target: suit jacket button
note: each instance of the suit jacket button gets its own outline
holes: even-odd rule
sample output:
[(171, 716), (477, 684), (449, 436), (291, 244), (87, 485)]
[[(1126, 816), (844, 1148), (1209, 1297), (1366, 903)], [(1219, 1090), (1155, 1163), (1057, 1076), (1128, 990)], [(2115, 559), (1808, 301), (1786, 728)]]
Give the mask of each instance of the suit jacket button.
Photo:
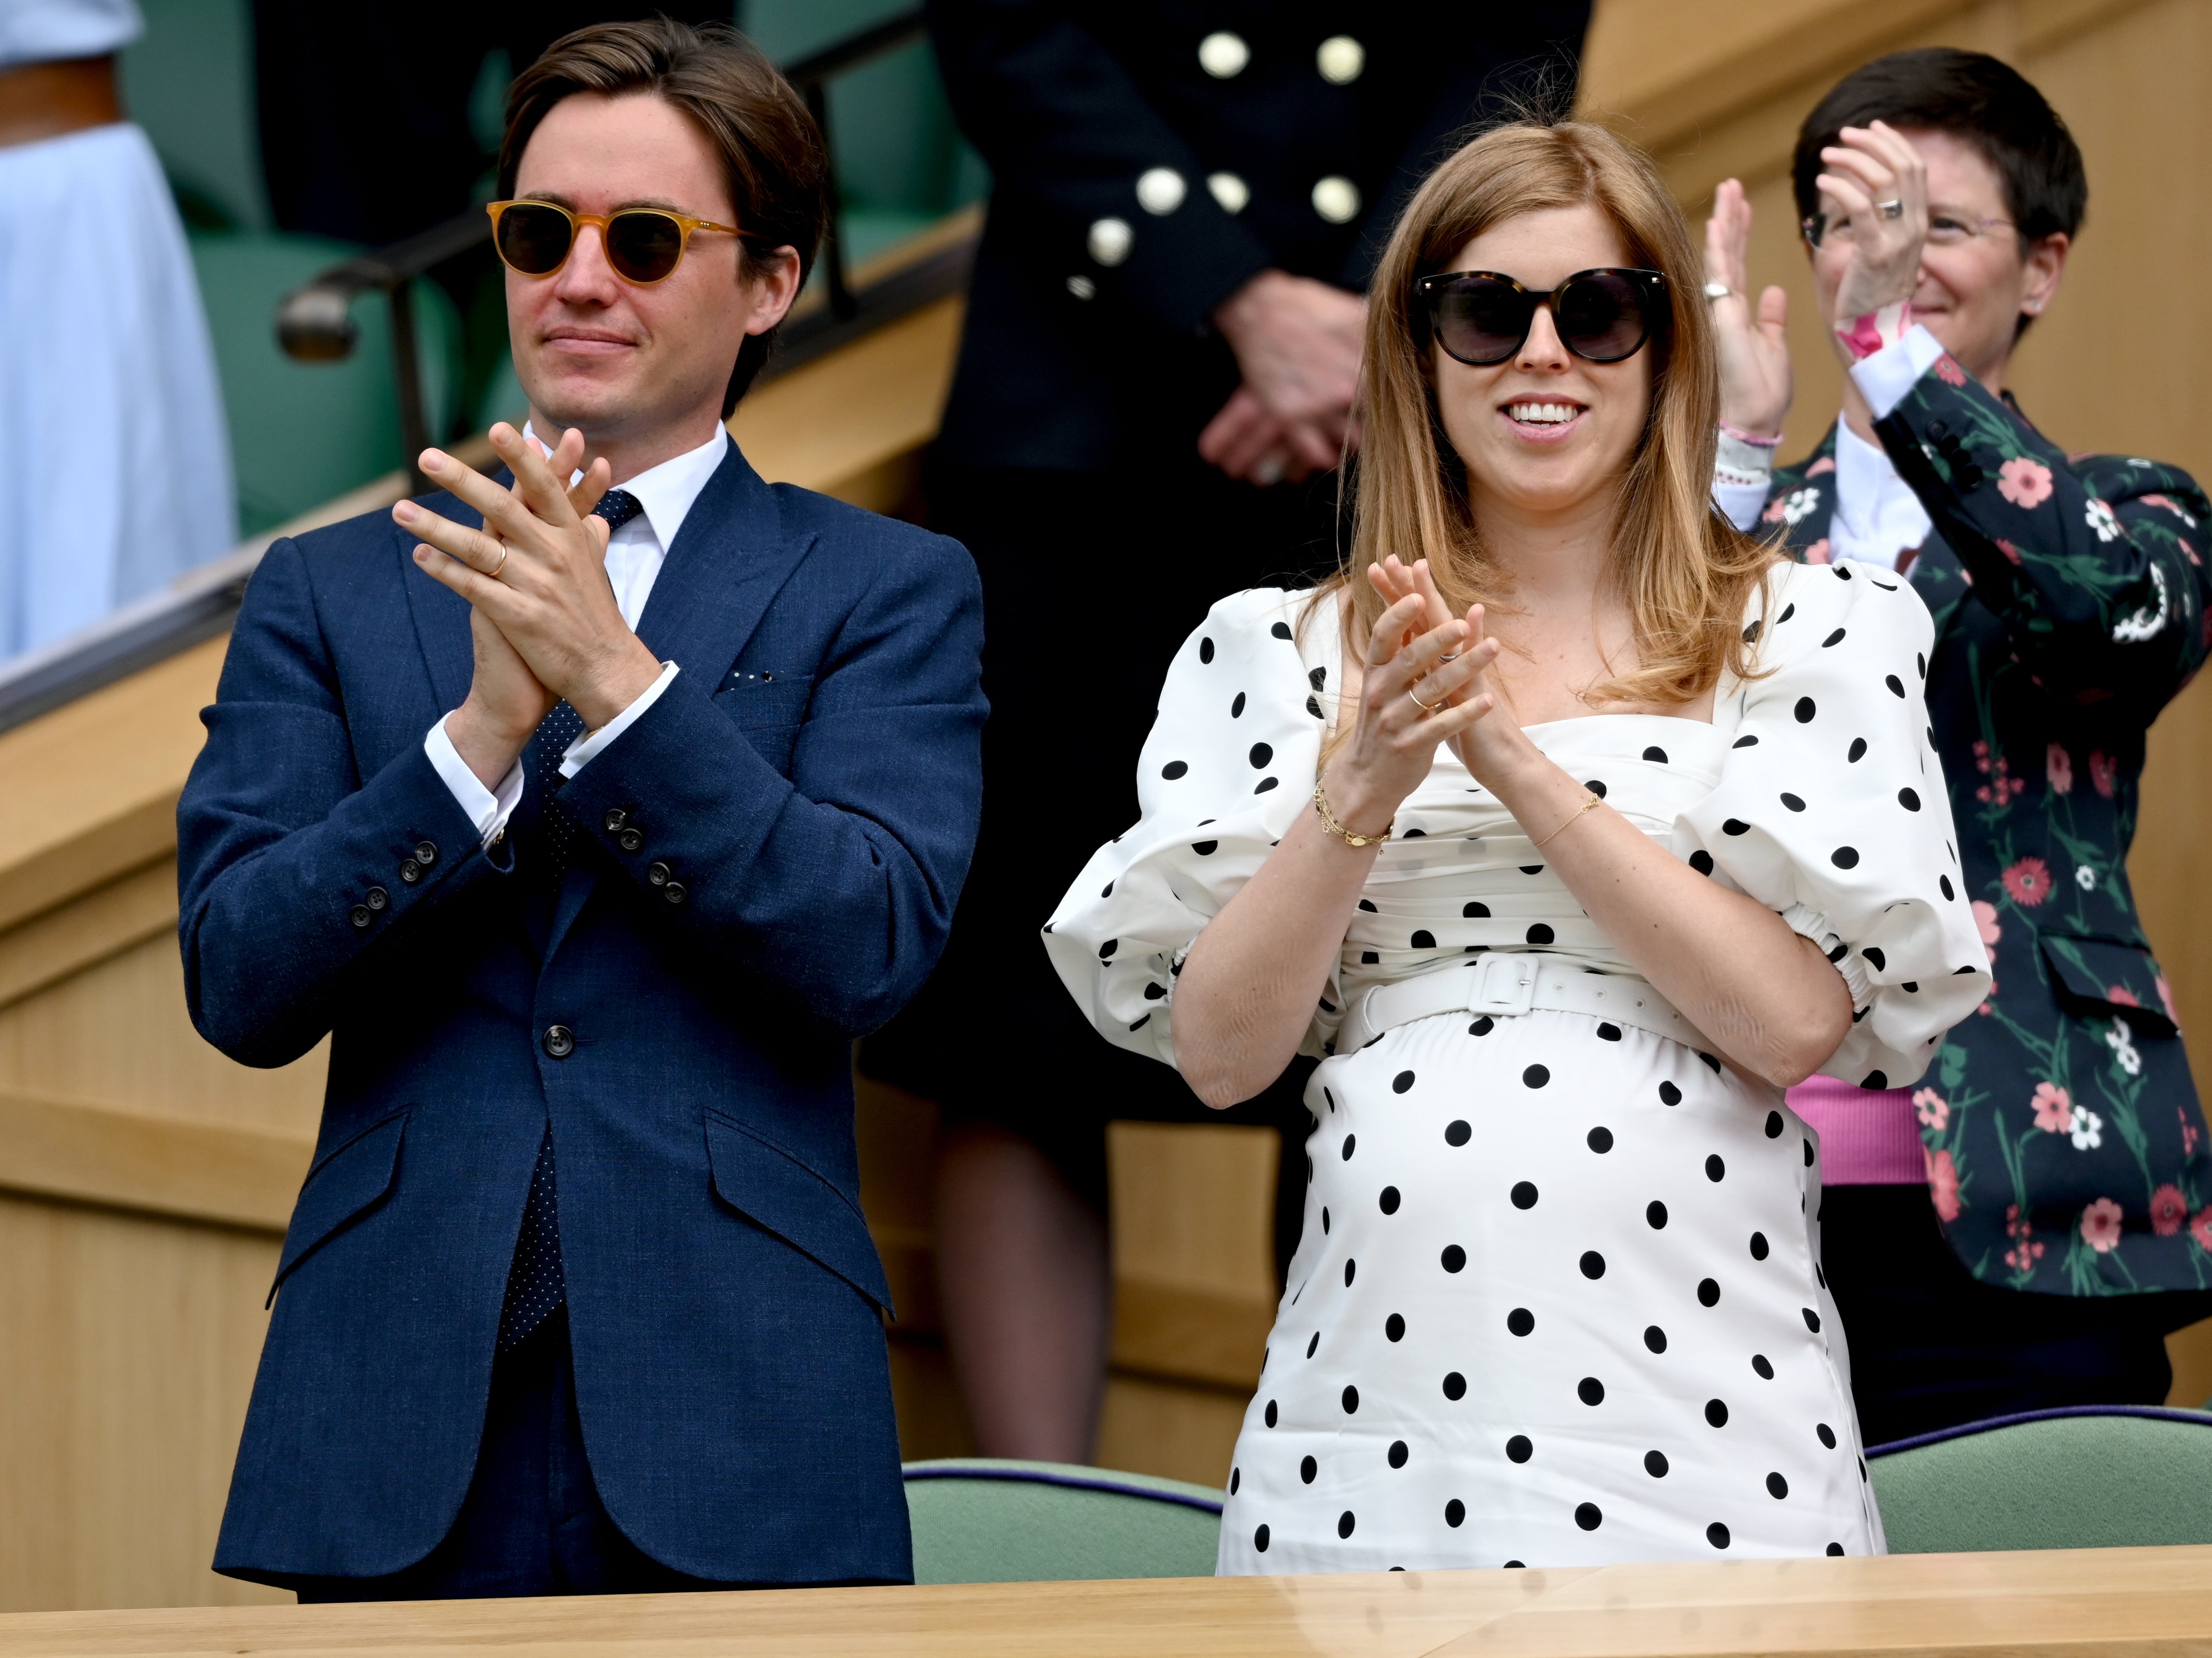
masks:
[(634, 827), (628, 827), (622, 829), (617, 837), (618, 846), (626, 853), (635, 853), (641, 847), (642, 842), (641, 832)]
[(556, 1060), (566, 1059), (574, 1052), (576, 1043), (573, 1031), (564, 1025), (556, 1023), (547, 1028), (542, 1038), (542, 1047), (548, 1056)]
[(403, 882), (410, 885), (418, 883), (421, 878), (422, 867), (418, 860), (410, 858), (403, 861), (399, 868), (399, 875)]
[(661, 888), (669, 883), (672, 872), (668, 864), (661, 860), (655, 860), (648, 866), (647, 876), (649, 884)]
[(390, 901), (387, 890), (380, 886), (372, 886), (364, 896), (364, 902), (372, 912), (380, 912), (388, 907)]
[(374, 918), (373, 914), (365, 905), (356, 905), (350, 909), (349, 917), (352, 926), (357, 929), (363, 929), (369, 926)]
[(414, 861), (422, 867), (427, 868), (434, 865), (440, 853), (433, 841), (424, 840), (417, 844), (414, 851)]
[(617, 807), (609, 809), (604, 818), (605, 829), (611, 835), (621, 830), (629, 819), (626, 810)]
[(664, 898), (672, 905), (680, 905), (685, 901), (686, 889), (681, 882), (671, 880), (662, 888)]
[(1950, 434), (1947, 422), (1940, 419), (1929, 421), (1927, 429), (1930, 436), (1939, 441)]

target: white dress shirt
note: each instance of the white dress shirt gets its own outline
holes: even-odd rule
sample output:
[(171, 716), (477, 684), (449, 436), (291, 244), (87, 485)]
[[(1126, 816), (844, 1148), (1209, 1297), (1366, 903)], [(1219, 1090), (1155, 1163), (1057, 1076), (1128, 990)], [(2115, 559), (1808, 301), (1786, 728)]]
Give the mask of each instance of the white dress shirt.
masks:
[[(1850, 560), (1894, 569), (1900, 556), (1925, 544), (1933, 523), (1918, 497), (1898, 474), (1884, 449), (1861, 438), (1839, 416), (1836, 434), (1835, 507), (1829, 532), (1831, 561)], [(1876, 421), (1887, 416), (1943, 351), (1924, 327), (1915, 325), (1899, 341), (1854, 365), (1850, 372)], [(1763, 487), (1716, 486), (1714, 498), (1738, 528), (1753, 531), (1766, 502)]]
[[(724, 459), (730, 440), (719, 428), (714, 437), (696, 449), (648, 469), (618, 487), (634, 497), (641, 509), (612, 533), (606, 550), (606, 573), (623, 621), (635, 630), (666, 556), (694, 502)], [(519, 756), (495, 790), (488, 790), (458, 754), (441, 719), (425, 737), (425, 753), (486, 844), (499, 838), (523, 793), (524, 771)], [(653, 684), (606, 726), (580, 737), (566, 750), (559, 767), (562, 777), (573, 777), (649, 708), (679, 671), (671, 661)], [(523, 434), (545, 452), (546, 447), (526, 423)]]

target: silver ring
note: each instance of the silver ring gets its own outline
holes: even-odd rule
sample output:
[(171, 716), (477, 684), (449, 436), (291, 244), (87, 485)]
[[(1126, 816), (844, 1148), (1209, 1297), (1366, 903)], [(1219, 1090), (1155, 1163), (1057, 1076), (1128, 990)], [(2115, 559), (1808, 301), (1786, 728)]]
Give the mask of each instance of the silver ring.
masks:
[(1445, 706), (1443, 702), (1435, 705), (1430, 705), (1423, 702), (1415, 694), (1409, 685), (1406, 695), (1425, 714), (1433, 714)]
[(1441, 666), (1457, 659), (1460, 653), (1453, 652), (1443, 654), (1437, 659), (1437, 665)]
[(1895, 221), (1902, 217), (1905, 210), (1903, 203), (1899, 198), (1876, 203), (1877, 209), (1886, 220)]
[(1734, 291), (1723, 283), (1710, 281), (1703, 286), (1703, 295), (1711, 301), (1731, 295)]
[(1278, 455), (1269, 454), (1262, 459), (1255, 467), (1255, 481), (1261, 488), (1271, 488), (1283, 481), (1288, 470), (1284, 461)]

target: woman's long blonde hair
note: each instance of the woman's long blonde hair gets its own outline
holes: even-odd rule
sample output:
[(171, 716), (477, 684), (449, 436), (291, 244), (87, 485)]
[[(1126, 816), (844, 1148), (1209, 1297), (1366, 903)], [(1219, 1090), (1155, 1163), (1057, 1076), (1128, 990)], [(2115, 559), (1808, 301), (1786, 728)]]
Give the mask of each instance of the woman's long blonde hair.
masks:
[(1316, 595), (1347, 594), (1355, 641), (1364, 641), (1384, 606), (1363, 572), (1393, 552), (1407, 562), (1425, 556), (1442, 596), (1457, 614), (1475, 602), (1510, 608), (1510, 581), (1488, 557), (1468, 501), (1463, 465), (1442, 433), (1431, 376), (1432, 340), (1412, 290), (1419, 277), (1443, 271), (1473, 237), (1508, 219), (1538, 210), (1595, 205), (1616, 226), (1632, 264), (1665, 274), (1672, 312), (1644, 349), (1653, 353), (1651, 405), (1645, 431), (1622, 481), (1611, 574), (1632, 613), (1637, 668), (1590, 689), (1589, 700), (1677, 703), (1699, 696), (1727, 671), (1749, 677), (1752, 647), (1742, 635), (1744, 610), (1775, 552), (1734, 528), (1711, 502), (1720, 404), (1715, 342), (1704, 293), (1702, 260), (1680, 210), (1650, 162), (1609, 131), (1590, 124), (1514, 124), (1493, 129), (1467, 144), (1434, 171), (1409, 203), (1382, 258), (1370, 288), (1360, 410), (1364, 435), (1353, 477), (1356, 526), (1344, 567)]

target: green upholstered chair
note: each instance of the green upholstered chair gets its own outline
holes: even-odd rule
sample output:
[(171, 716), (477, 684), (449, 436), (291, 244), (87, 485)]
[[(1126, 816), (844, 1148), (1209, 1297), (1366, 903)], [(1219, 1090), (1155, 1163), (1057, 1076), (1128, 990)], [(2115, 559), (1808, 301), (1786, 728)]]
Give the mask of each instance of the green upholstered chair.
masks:
[(917, 1583), (1060, 1581), (1212, 1576), (1224, 1493), (1204, 1485), (1071, 1465), (977, 1459), (912, 1462), (904, 1467)]
[(1869, 1467), (1892, 1552), (1910, 1553), (2212, 1544), (2212, 1412), (2114, 1406), (2028, 1412), (1894, 1442), (1870, 1455)]

